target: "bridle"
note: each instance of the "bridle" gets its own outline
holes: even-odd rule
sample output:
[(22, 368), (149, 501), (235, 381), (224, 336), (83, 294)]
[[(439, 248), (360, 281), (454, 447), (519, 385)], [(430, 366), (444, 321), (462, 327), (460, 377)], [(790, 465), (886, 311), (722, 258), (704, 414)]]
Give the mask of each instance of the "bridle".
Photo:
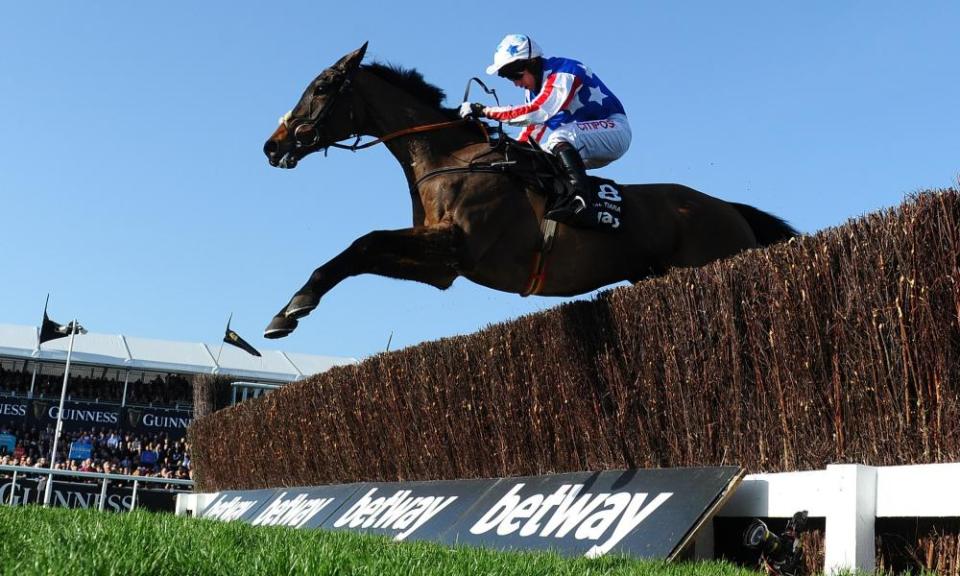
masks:
[[(362, 112), (364, 108), (356, 103), (350, 108), (350, 122), (356, 133), (347, 138), (356, 138), (352, 144), (342, 144), (338, 142), (332, 142), (318, 148), (325, 151), (330, 147), (354, 151), (361, 150), (405, 136), (471, 124), (479, 128), (491, 151), (501, 147), (509, 149), (509, 138), (505, 137), (502, 121), (497, 127), (498, 136), (495, 140), (491, 138), (487, 124), (469, 118), (465, 118), (404, 128), (366, 142), (360, 143), (364, 118)], [(312, 113), (306, 118), (292, 118), (290, 111), (280, 121), (288, 130), (292, 130), (295, 149), (307, 148), (316, 146), (320, 138), (320, 131), (316, 128), (328, 117), (336, 102), (348, 89), (352, 80), (352, 72), (341, 84), (336, 93), (328, 99), (323, 108)], [(425, 181), (443, 175), (469, 173), (492, 173), (503, 174), (509, 171), (516, 162), (508, 159), (497, 162), (481, 162), (471, 161), (466, 166), (446, 167), (435, 169), (426, 173), (411, 184), (410, 189), (412, 193)], [(467, 83), (464, 95), (464, 102), (469, 100), (471, 84), (476, 83), (499, 104), (499, 99), (494, 89), (488, 88), (479, 78), (473, 77)], [(313, 134), (309, 141), (301, 137), (309, 132)], [(356, 92), (351, 93), (357, 98)]]
[[(317, 127), (322, 125), (333, 109), (336, 102), (350, 88), (355, 69), (341, 83), (335, 94), (331, 96), (322, 108), (313, 112), (306, 118), (293, 117), (289, 112), (281, 118), (281, 122), (293, 135), (293, 139), (297, 149), (316, 146), (320, 138), (320, 131)], [(490, 143), (490, 138), (486, 125), (466, 118), (405, 128), (364, 143), (360, 143), (363, 120), (362, 114), (357, 123), (357, 111), (364, 109), (356, 104), (350, 108), (350, 126), (358, 126), (350, 137), (355, 139), (352, 144), (344, 144), (333, 142), (321, 147), (324, 150), (329, 147), (354, 151), (365, 149), (403, 136), (459, 126), (469, 123), (474, 123), (479, 126), (483, 133), (486, 141)], [(479, 78), (472, 78), (468, 82), (464, 97), (465, 102), (469, 95), (470, 82), (476, 82), (499, 102), (494, 90), (489, 89)], [(313, 137), (308, 140), (304, 138), (309, 132)], [(502, 136), (502, 122), (498, 128)], [(355, 97), (357, 93), (351, 92)]]
[[(337, 100), (350, 88), (354, 71), (348, 74), (332, 96), (330, 96), (324, 106), (311, 111), (307, 117), (292, 117), (292, 110), (283, 116), (280, 121), (292, 134), (296, 149), (316, 146), (321, 136), (317, 126), (323, 126), (327, 118), (331, 114)], [(354, 105), (350, 111), (352, 125), (354, 120)], [(312, 100), (310, 108), (314, 108)], [(312, 139), (307, 137), (312, 133)]]
[[(320, 130), (331, 113), (336, 103), (349, 89), (352, 83), (352, 73), (344, 80), (333, 95), (328, 98), (324, 106), (305, 117), (295, 117), (289, 112), (281, 118), (281, 122), (292, 134), (296, 149), (315, 147), (320, 139)], [(350, 124), (355, 127), (355, 134), (351, 134), (350, 138), (356, 138), (352, 144), (342, 144), (334, 141), (320, 148), (325, 149), (330, 147), (354, 151), (365, 149), (404, 136), (464, 125), (471, 120), (460, 119), (405, 128), (366, 142), (360, 143), (362, 127), (365, 119), (360, 112), (364, 108), (355, 104), (350, 107)], [(485, 128), (482, 128), (488, 142), (489, 138)], [(356, 98), (356, 92), (350, 92)]]

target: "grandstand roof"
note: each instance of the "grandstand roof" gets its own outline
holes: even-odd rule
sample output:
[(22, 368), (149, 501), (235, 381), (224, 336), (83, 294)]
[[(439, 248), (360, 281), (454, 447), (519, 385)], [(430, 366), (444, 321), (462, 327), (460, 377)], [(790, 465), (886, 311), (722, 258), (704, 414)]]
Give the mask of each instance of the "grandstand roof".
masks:
[[(354, 358), (291, 353), (272, 350), (260, 350), (262, 357), (258, 358), (230, 345), (220, 346), (201, 343), (158, 340), (114, 334), (89, 333), (76, 336), (71, 362), (136, 370), (189, 374), (214, 374), (259, 381), (289, 382), (330, 369), (334, 366), (355, 363)], [(70, 338), (62, 338), (44, 343), (41, 350), (37, 349), (38, 327), (0, 324), (0, 357), (53, 362), (65, 362)]]

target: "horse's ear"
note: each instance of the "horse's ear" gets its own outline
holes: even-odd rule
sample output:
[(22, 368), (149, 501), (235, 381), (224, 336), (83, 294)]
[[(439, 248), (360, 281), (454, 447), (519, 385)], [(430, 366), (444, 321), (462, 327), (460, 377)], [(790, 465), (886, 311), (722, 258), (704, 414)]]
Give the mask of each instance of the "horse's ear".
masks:
[(360, 48), (344, 56), (337, 62), (335, 66), (344, 72), (350, 73), (356, 70), (362, 61), (369, 42), (365, 42)]

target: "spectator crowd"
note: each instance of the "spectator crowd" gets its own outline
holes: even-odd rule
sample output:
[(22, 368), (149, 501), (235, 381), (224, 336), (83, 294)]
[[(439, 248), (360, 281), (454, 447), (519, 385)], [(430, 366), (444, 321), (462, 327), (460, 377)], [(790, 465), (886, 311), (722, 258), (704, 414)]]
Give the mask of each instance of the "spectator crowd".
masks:
[[(192, 479), (188, 444), (183, 438), (163, 432), (137, 432), (97, 427), (63, 431), (57, 445), (56, 469), (64, 470), (160, 478)], [(54, 426), (32, 423), (26, 419), (21, 423), (0, 420), (0, 465), (48, 469), (54, 438)], [(165, 374), (146, 379), (141, 372), (139, 377), (128, 382), (126, 388), (126, 406), (183, 409), (193, 405), (193, 389), (190, 381), (180, 374)], [(9, 365), (0, 367), (0, 396), (39, 400), (60, 400), (63, 374), (38, 374), (34, 380), (31, 369), (14, 369)], [(76, 375), (71, 369), (66, 401), (120, 405), (124, 399), (124, 380), (101, 377)], [(0, 470), (0, 478), (9, 478), (13, 473)], [(123, 486), (131, 483), (111, 482), (115, 486)], [(173, 485), (165, 485), (170, 488), (183, 488)]]
[[(57, 446), (57, 456), (55, 469), (88, 472), (119, 474), (134, 476), (186, 479), (192, 478), (188, 445), (185, 440), (171, 437), (165, 433), (143, 434), (124, 433), (102, 428), (63, 432)], [(32, 429), (24, 425), (15, 427), (0, 426), (0, 439), (5, 435), (12, 435), (16, 440), (13, 452), (5, 445), (0, 445), (0, 465), (48, 468), (53, 441), (53, 426), (42, 430)], [(84, 457), (69, 458), (72, 444), (84, 447), (79, 451)], [(0, 470), (0, 477), (10, 475)]]

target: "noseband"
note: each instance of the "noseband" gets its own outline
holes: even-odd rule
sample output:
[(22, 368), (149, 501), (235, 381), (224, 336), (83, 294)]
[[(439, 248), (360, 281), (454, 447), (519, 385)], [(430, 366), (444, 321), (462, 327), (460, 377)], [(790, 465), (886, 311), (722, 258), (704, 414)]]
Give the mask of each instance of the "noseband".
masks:
[[(324, 106), (315, 110), (306, 118), (293, 117), (291, 111), (281, 118), (281, 123), (293, 134), (293, 138), (296, 148), (311, 147), (317, 145), (320, 139), (320, 131), (317, 126), (322, 127), (332, 111), (336, 103), (350, 87), (352, 83), (352, 73), (342, 81), (335, 94), (329, 97)], [(350, 108), (351, 125), (355, 125), (354, 110), (358, 107), (354, 106)], [(333, 146), (341, 147), (343, 145), (331, 144)]]

